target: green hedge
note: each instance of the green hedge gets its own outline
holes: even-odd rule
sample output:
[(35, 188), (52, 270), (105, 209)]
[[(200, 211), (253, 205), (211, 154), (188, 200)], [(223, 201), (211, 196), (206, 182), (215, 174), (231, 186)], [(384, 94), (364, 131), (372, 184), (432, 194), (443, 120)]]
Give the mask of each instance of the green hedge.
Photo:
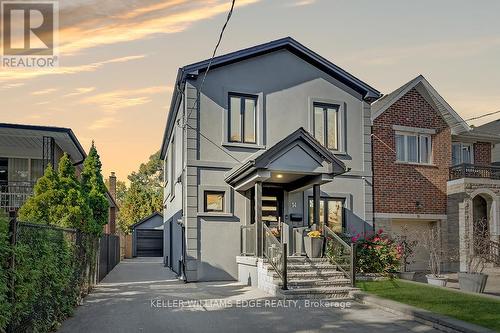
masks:
[(2, 216), (0, 216), (0, 273), (0, 331), (5, 328), (10, 317), (10, 305), (8, 301), (8, 274), (7, 267), (8, 261), (10, 257), (11, 249), (9, 245), (8, 228), (8, 222), (6, 218)]
[[(0, 331), (6, 328), (10, 317), (10, 324), (16, 332), (48, 332), (57, 328), (64, 319), (72, 314), (80, 299), (88, 290), (91, 283), (90, 276), (95, 272), (97, 241), (95, 237), (58, 228), (19, 223), (17, 244), (14, 249), (15, 256), (14, 283), (14, 304), (9, 304), (6, 298), (0, 296), (0, 313), (5, 314), (0, 316)], [(3, 278), (1, 287), (2, 295), (7, 295), (8, 291)], [(6, 277), (5, 269), (1, 276)], [(6, 253), (10, 252), (7, 245)]]

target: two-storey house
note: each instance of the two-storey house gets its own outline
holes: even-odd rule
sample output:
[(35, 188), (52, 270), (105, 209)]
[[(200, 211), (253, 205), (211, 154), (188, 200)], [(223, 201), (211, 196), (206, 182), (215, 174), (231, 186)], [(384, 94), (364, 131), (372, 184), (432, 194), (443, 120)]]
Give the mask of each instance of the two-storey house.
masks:
[[(472, 232), (474, 223), (483, 218), (488, 218), (492, 242), (498, 241), (500, 230), (500, 213), (498, 206), (500, 196), (500, 170), (491, 165), (491, 146), (500, 142), (500, 136), (470, 127), (437, 92), (423, 76), (419, 76), (372, 104), (373, 138), (374, 208), (375, 227), (394, 235), (406, 234), (417, 240), (431, 225), (440, 224), (442, 242), (447, 253), (447, 263), (444, 269), (455, 271), (464, 268), (465, 257), (463, 256), (465, 233)], [(410, 269), (419, 270), (428, 270), (428, 253), (420, 243), (416, 250), (415, 262)], [(496, 248), (493, 242), (492, 249)]]
[(278, 228), (290, 254), (302, 254), (302, 231), (308, 227), (325, 225), (335, 231), (360, 233), (373, 231), (372, 171), (370, 103), (381, 97), (378, 91), (291, 38), (286, 38), (260, 45), (182, 67), (178, 72), (161, 149), (165, 167), (164, 217), (165, 225), (165, 264), (190, 281), (238, 279), (237, 257), (242, 253), (256, 257), (262, 256), (265, 229)]

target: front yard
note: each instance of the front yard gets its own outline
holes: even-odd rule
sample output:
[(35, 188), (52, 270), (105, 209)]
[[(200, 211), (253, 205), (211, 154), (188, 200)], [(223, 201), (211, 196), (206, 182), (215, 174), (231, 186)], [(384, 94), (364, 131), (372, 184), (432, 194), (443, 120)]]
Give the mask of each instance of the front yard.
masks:
[(465, 321), (495, 330), (500, 331), (500, 300), (496, 300), (485, 297), (471, 295), (422, 284), (411, 283), (399, 280), (386, 280), (388, 281), (365, 282), (358, 282), (356, 286), (368, 293), (399, 302)]

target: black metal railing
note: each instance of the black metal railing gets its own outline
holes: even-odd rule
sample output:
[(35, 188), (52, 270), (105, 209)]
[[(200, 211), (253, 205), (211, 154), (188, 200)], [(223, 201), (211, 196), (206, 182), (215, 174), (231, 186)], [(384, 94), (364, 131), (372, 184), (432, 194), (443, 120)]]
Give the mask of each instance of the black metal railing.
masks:
[(255, 256), (256, 254), (255, 243), (256, 238), (255, 229), (255, 224), (251, 225), (244, 225), (240, 226), (240, 254), (243, 256)]
[(263, 255), (268, 261), (274, 269), (282, 281), (282, 289), (287, 291), (287, 243), (280, 243), (277, 238), (273, 235), (272, 231), (262, 222), (263, 230)]
[(464, 178), (478, 178), (495, 179), (500, 180), (500, 166), (487, 165), (465, 164), (460, 164), (450, 167), (449, 172), (449, 179), (452, 180)]
[(334, 232), (328, 227), (324, 225), (323, 228), (323, 234), (326, 238), (326, 249), (325, 253), (330, 262), (336, 266), (339, 271), (343, 272), (346, 277), (350, 280), (353, 287), (355, 286), (356, 258), (356, 248), (354, 243), (348, 244)]
[(19, 209), (33, 193), (34, 184), (30, 182), (8, 182), (6, 183), (0, 183), (0, 209), (6, 210)]

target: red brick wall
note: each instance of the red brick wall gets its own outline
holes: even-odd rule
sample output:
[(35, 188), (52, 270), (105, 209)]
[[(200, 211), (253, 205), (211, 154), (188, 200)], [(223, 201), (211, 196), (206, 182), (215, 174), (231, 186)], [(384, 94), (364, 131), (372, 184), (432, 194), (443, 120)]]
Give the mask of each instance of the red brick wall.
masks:
[(473, 149), (474, 155), (474, 164), (487, 165), (491, 164), (491, 145), (490, 143), (482, 142), (476, 142), (478, 143), (474, 143)]
[[(441, 116), (416, 90), (412, 89), (404, 96), (376, 119), (373, 124), (373, 153), (374, 183), (374, 193), (375, 213), (432, 214), (446, 214), (446, 204), (447, 200), (446, 189), (451, 161), (451, 130)], [(396, 125), (432, 129), (436, 129), (436, 134), (432, 138), (433, 161), (432, 166), (415, 165), (396, 163), (395, 144), (395, 131), (392, 126)], [(394, 151), (386, 147), (377, 137), (390, 146)], [(417, 208), (416, 201), (421, 203), (421, 208)]]

